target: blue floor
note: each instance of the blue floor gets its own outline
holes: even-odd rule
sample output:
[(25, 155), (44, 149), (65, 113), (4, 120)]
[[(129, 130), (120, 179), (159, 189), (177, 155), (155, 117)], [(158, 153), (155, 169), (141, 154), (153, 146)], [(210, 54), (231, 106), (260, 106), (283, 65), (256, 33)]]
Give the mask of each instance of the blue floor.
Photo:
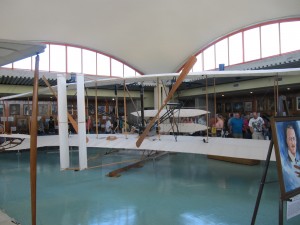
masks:
[[(149, 161), (141, 168), (135, 168), (123, 173), (121, 177), (115, 178), (106, 177), (107, 173), (122, 166), (117, 165), (81, 171), (60, 171), (59, 162), (59, 155), (57, 151), (38, 151), (37, 177), (37, 224), (42, 225), (190, 225), (243, 225), (250, 224), (261, 178), (264, 167), (264, 163), (254, 166), (247, 166), (207, 159), (204, 155), (184, 154), (169, 154), (155, 161)], [(21, 154), (11, 153), (0, 154), (0, 209), (23, 225), (31, 225), (30, 197), (29, 152), (22, 152)], [(272, 182), (265, 185), (264, 191), (255, 224), (268, 225), (278, 224), (278, 208), (279, 186), (277, 181), (276, 164), (272, 162), (269, 169), (267, 180)], [(131, 151), (121, 151), (107, 155), (105, 150), (88, 149), (89, 166), (93, 166), (138, 158), (138, 154)], [(78, 151), (71, 151), (70, 156), (72, 166), (78, 166)], [(284, 220), (284, 224), (293, 225), (300, 225), (300, 216), (288, 220)]]

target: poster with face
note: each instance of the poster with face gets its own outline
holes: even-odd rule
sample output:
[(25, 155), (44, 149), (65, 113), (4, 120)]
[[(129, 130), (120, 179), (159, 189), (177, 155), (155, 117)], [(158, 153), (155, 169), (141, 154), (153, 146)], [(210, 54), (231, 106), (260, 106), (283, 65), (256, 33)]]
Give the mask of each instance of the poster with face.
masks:
[(300, 142), (299, 138), (300, 132), (300, 118), (290, 117), (279, 117), (277, 118), (273, 118), (271, 124), (272, 128), (275, 151), (278, 173), (281, 191), (281, 198), (286, 200), (300, 193), (300, 151), (299, 146)]

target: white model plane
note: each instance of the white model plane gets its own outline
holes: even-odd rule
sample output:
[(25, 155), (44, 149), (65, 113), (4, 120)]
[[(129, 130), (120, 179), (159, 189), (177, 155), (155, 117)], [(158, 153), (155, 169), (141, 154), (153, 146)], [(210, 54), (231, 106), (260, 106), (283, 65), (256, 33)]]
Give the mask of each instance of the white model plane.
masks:
[[(199, 141), (198, 137), (188, 137), (183, 140), (178, 140), (176, 143), (168, 141), (170, 135), (163, 135), (167, 138), (161, 138), (159, 142), (154, 143), (153, 139), (149, 141), (146, 137), (155, 121), (159, 118), (160, 113), (171, 98), (179, 86), (184, 80), (191, 81), (199, 79), (206, 79), (222, 77), (237, 77), (248, 76), (252, 77), (275, 76), (299, 76), (300, 72), (300, 68), (294, 69), (268, 70), (230, 71), (205, 71), (194, 73), (189, 72), (197, 59), (193, 55), (187, 62), (180, 74), (176, 73), (172, 74), (144, 75), (144, 76), (129, 78), (119, 78), (97, 79), (85, 82), (85, 87), (90, 87), (129, 83), (140, 82), (148, 83), (154, 85), (163, 80), (168, 81), (176, 77), (176, 81), (163, 103), (142, 134), (138, 138), (134, 137), (130, 139), (126, 138), (123, 139), (119, 138), (113, 141), (102, 141), (97, 138), (90, 139), (87, 145), (112, 148), (122, 148), (139, 149), (145, 138), (145, 142), (142, 147), (143, 149), (161, 151), (173, 151), (231, 157), (251, 159), (265, 159), (268, 150), (267, 147), (270, 141), (250, 140), (252, 142), (247, 144), (248, 140), (217, 138), (204, 141)], [(41, 142), (46, 143), (46, 141), (39, 140), (36, 135), (37, 123), (36, 125), (37, 114), (38, 94), (46, 93), (49, 93), (58, 87), (40, 89), (38, 93), (38, 87), (39, 69), (38, 67), (39, 57), (37, 57), (35, 69), (33, 92), (0, 98), (1, 101), (5, 100), (29, 96), (33, 95), (33, 104), (34, 108), (32, 116), (32, 129), (30, 137), (30, 160), (31, 166), (30, 170), (31, 190), (31, 198), (32, 224), (36, 224), (36, 169), (37, 147)], [(83, 150), (79, 145), (79, 159), (80, 169), (85, 169), (87, 164), (86, 153), (86, 146)], [(64, 152), (62, 149), (60, 155), (69, 154), (67, 147)], [(69, 160), (61, 156), (61, 163), (65, 163)], [(73, 88), (76, 89), (76, 84), (69, 84), (69, 89)], [(51, 143), (60, 143), (56, 140), (54, 142), (52, 139)], [(26, 138), (24, 144), (29, 143)], [(270, 159), (274, 159), (273, 155)], [(23, 143), (18, 146), (21, 147)], [(74, 141), (78, 140), (77, 137)]]
[[(184, 152), (188, 151), (193, 153), (208, 154), (210, 151), (208, 147), (211, 149), (211, 153), (224, 156), (244, 158), (262, 159), (261, 147), (262, 148), (266, 149), (266, 145), (259, 144), (249, 152), (243, 150), (247, 149), (246, 145), (252, 146), (255, 145), (256, 140), (250, 140), (252, 144), (246, 143), (247, 139), (242, 141), (235, 139), (226, 138), (217, 142), (213, 141), (208, 145), (204, 143), (203, 150), (199, 151), (199, 147), (199, 143), (203, 144), (202, 138), (198, 144), (198, 147), (193, 150), (192, 148), (180, 150)], [(300, 68), (295, 68), (291, 69), (283, 69), (261, 70), (247, 70), (225, 71), (211, 71), (189, 72), (183, 80), (188, 82), (201, 79), (207, 79), (233, 77), (255, 77), (259, 78), (266, 77), (271, 77), (300, 76)], [(171, 81), (174, 77), (178, 79), (180, 77), (180, 73), (171, 73), (167, 74), (159, 74), (125, 78), (97, 78), (96, 75), (94, 80), (89, 80), (85, 82), (85, 87), (101, 87), (109, 85), (139, 83), (143, 82), (146, 85), (150, 85), (155, 86), (158, 82), (162, 81), (166, 82)], [(169, 149), (169, 151), (175, 150), (175, 148), (166, 148), (162, 146), (164, 142), (159, 142), (153, 146), (153, 143), (142, 145), (142, 149), (157, 150), (165, 151)], [(32, 96), (32, 92), (29, 92), (16, 95), (3, 97), (0, 100), (7, 100), (21, 97)], [(52, 92), (47, 88), (39, 88), (39, 94), (44, 94)], [(67, 84), (68, 89), (76, 89), (76, 83)], [(110, 147), (110, 145), (100, 145), (94, 142), (91, 142), (87, 145), (94, 144), (95, 146)], [(238, 143), (239, 148), (244, 149), (237, 152), (237, 148), (233, 147), (233, 143)], [(163, 110), (163, 108), (157, 111), (157, 118), (161, 115), (159, 111)], [(53, 90), (57, 90), (57, 86), (52, 86)], [(134, 149), (137, 147), (130, 145), (127, 146)], [(136, 146), (140, 148), (142, 141)], [(214, 142), (219, 144), (216, 146), (212, 146)], [(256, 155), (256, 149), (259, 157), (254, 155)], [(266, 155), (266, 150), (262, 155)], [(261, 141), (265, 143), (270, 141)], [(180, 151), (177, 147), (176, 151)], [(223, 148), (222, 152), (219, 151)], [(178, 147), (179, 143), (177, 143)]]

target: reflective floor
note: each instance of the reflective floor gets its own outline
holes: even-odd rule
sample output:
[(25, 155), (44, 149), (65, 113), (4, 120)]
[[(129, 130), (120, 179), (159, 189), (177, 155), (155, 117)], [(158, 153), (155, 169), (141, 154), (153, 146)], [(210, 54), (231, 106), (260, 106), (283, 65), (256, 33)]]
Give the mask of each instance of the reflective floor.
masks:
[[(116, 162), (125, 161), (141, 157), (134, 151), (120, 151), (105, 155), (106, 150), (88, 149), (89, 166), (96, 166), (102, 164), (110, 164), (109, 166), (81, 171), (60, 171), (58, 151), (51, 150), (38, 152), (37, 177), (37, 224), (42, 225), (161, 225), (243, 225), (250, 224), (261, 178), (264, 167), (264, 163), (254, 166), (249, 166), (234, 164), (208, 159), (204, 155), (184, 154), (169, 154), (159, 159), (148, 161), (142, 168), (135, 168), (127, 171), (117, 178), (106, 177), (107, 173), (127, 164), (111, 164)], [(24, 152), (20, 154), (7, 153), (0, 155), (0, 209), (23, 225), (31, 225), (30, 197), (29, 152)], [(255, 224), (268, 225), (278, 224), (278, 208), (279, 186), (277, 180), (276, 166), (273, 161), (270, 166), (267, 179), (269, 183), (265, 185), (264, 191)], [(78, 151), (70, 151), (71, 166), (78, 166)], [(298, 216), (287, 221), (283, 224), (300, 225), (300, 217)]]

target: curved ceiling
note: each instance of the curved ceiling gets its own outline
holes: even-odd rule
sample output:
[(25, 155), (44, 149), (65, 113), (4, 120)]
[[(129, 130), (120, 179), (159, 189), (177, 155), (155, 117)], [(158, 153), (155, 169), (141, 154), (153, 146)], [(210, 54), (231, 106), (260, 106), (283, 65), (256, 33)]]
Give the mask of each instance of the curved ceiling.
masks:
[(120, 1), (114, 0), (66, 0), (62, 1), (56, 0), (30, 0), (26, 1), (10, 0), (2, 0), (0, 10), (0, 39), (31, 41), (46, 41), (71, 44), (96, 50), (108, 54), (146, 74), (176, 72), (190, 55), (197, 53), (199, 50), (218, 38), (239, 29), (252, 25), (276, 19), (281, 19), (291, 17), (300, 17), (300, 0), (294, 0), (285, 1), (279, 0), (253, 0), (249, 1), (233, 0), (181, 0), (124, 0)]

